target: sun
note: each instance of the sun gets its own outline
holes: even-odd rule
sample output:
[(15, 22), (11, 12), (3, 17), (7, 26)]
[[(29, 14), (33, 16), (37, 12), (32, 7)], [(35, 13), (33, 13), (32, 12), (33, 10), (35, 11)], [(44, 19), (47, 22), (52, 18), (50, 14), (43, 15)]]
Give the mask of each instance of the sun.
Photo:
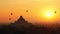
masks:
[(52, 13), (51, 12), (47, 12), (46, 15), (46, 17), (52, 17)]
[(49, 11), (46, 11), (44, 15), (45, 15), (46, 18), (52, 18), (53, 16), (53, 15), (52, 11), (48, 10)]

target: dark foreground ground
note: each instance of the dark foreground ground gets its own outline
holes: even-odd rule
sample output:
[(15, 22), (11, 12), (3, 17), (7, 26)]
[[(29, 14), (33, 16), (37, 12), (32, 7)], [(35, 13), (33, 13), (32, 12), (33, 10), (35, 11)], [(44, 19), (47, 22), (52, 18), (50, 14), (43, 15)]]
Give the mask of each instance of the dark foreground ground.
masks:
[(50, 27), (46, 28), (48, 27), (40, 26), (39, 27), (36, 25), (34, 25), (25, 20), (21, 15), (18, 20), (13, 23), (12, 23), (8, 25), (0, 25), (0, 34), (60, 34), (60, 27), (58, 27), (59, 25), (57, 23), (57, 26), (52, 28)]
[(31, 25), (28, 27), (24, 25), (23, 27), (23, 25), (21, 26), (16, 25), (16, 26), (11, 25), (13, 26), (9, 25), (1, 25), (0, 28), (0, 34), (60, 34), (60, 28), (55, 28), (53, 29), (49, 28), (51, 29), (44, 27), (39, 27)]

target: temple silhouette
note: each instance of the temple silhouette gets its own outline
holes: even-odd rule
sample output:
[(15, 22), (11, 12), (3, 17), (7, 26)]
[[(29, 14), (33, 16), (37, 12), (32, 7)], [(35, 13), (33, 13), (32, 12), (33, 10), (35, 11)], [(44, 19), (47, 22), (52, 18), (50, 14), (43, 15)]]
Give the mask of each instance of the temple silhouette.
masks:
[(27, 22), (21, 15), (18, 20), (14, 22), (17, 23), (22, 23)]
[(10, 24), (11, 27), (14, 27), (18, 29), (23, 27), (24, 28), (28, 28), (32, 27), (32, 23), (29, 22), (24, 19), (23, 16), (20, 16), (18, 20), (13, 23)]

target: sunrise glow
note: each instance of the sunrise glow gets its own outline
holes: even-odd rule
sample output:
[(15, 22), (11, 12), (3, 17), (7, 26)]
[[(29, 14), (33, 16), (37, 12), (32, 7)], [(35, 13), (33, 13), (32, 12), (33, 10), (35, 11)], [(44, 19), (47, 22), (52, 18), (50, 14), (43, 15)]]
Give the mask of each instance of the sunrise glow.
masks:
[[(60, 7), (60, 3), (59, 5), (60, 1), (60, 0), (0, 0), (0, 22), (11, 22), (9, 21), (14, 22), (15, 21), (20, 17), (18, 16), (23, 16), (24, 18), (30, 22), (52, 22), (50, 21), (55, 22), (57, 20), (60, 20), (60, 9), (59, 11)], [(14, 15), (10, 15), (11, 11), (13, 14)], [(8, 19), (11, 18), (11, 20)], [(25, 11), (28, 10), (27, 12)], [(55, 11), (56, 11), (56, 12), (55, 13)], [(59, 19), (57, 19), (57, 18), (58, 18)]]
[(50, 18), (54, 15), (50, 12), (52, 11), (47, 11), (45, 14), (45, 16), (48, 18)]

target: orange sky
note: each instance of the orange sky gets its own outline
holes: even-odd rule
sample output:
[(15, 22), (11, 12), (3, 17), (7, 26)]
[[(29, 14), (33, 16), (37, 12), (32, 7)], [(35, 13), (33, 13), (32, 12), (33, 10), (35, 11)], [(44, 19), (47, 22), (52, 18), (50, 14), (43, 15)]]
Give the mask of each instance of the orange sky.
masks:
[[(59, 19), (60, 15), (58, 14), (60, 14), (59, 10), (60, 12), (60, 0), (0, 0), (0, 22), (9, 22), (9, 18), (12, 17), (12, 21), (14, 21), (18, 19), (20, 15), (21, 16), (22, 15), (25, 19), (31, 22), (44, 22), (42, 21), (47, 22), (52, 22), (53, 20), (53, 22), (58, 20), (59, 22), (60, 17)], [(46, 16), (46, 19), (44, 15), (43, 17), (44, 13), (48, 10), (51, 10), (52, 14), (56, 9), (57, 13), (56, 15), (54, 14), (55, 15), (51, 18), (47, 18)], [(13, 16), (10, 16), (10, 12), (14, 13), (13, 14)], [(26, 10), (29, 10), (28, 14), (27, 12), (26, 14)]]

